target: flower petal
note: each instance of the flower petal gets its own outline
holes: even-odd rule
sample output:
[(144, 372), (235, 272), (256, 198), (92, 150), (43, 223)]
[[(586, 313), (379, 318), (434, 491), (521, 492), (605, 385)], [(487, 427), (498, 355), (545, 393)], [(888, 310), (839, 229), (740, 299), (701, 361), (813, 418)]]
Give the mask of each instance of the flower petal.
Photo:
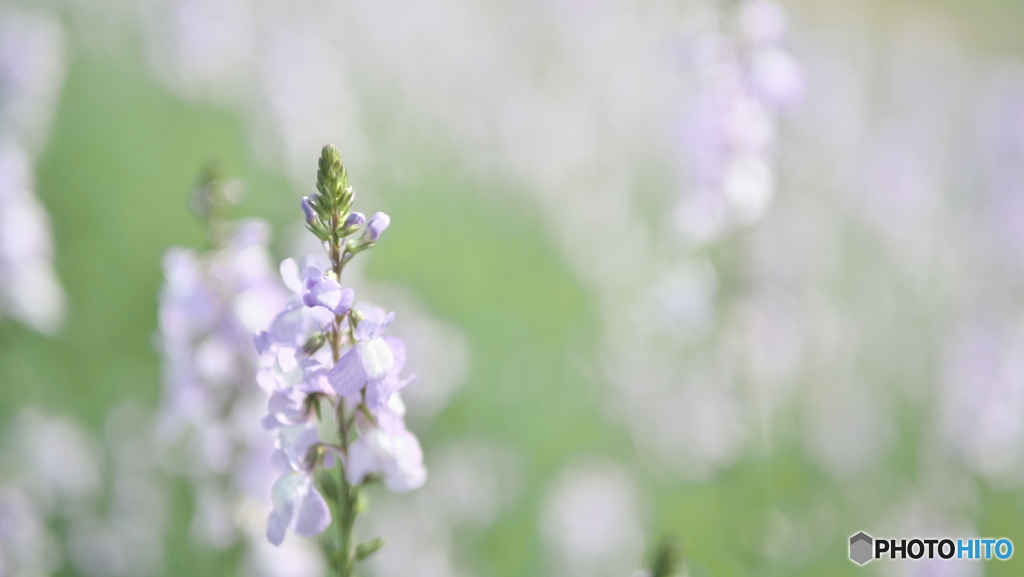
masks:
[(383, 339), (374, 339), (366, 341), (357, 342), (354, 348), (358, 353), (364, 371), (368, 379), (378, 380), (383, 378), (391, 372), (394, 365), (394, 355), (391, 348), (385, 343)]
[(269, 514), (266, 536), (269, 542), (278, 547), (283, 541), (289, 520), (285, 518), (284, 514), (275, 509)]
[(392, 491), (398, 493), (406, 492), (420, 487), (425, 483), (427, 475), (426, 470), (423, 465), (423, 457), (422, 450), (414, 434), (406, 432), (392, 437), (394, 457), (385, 467), (384, 476), (384, 483)]
[(297, 534), (305, 536), (314, 536), (324, 531), (331, 524), (331, 516), (326, 502), (323, 497), (316, 489), (312, 482), (312, 478), (307, 476), (308, 480), (304, 495), (299, 502), (294, 529)]
[(394, 337), (385, 337), (383, 340), (391, 350), (393, 357), (393, 365), (390, 374), (398, 374), (403, 368), (406, 360), (406, 350), (403, 341)]
[(386, 378), (367, 381), (365, 400), (371, 411), (377, 411), (386, 406), (393, 392), (390, 387), (392, 379), (385, 377)]
[(306, 280), (302, 296), (304, 304), (308, 307), (322, 306), (338, 314), (345, 312), (351, 305), (353, 298), (353, 289), (344, 289), (334, 280), (323, 277), (314, 277)]
[(354, 336), (357, 341), (365, 341), (374, 339), (379, 337), (381, 332), (380, 324), (369, 318), (364, 318), (357, 326), (354, 332)]
[(300, 294), (302, 289), (302, 284), (299, 272), (298, 264), (291, 258), (283, 260), (280, 266), (280, 273), (284, 283), (293, 293)]
[(296, 352), (294, 348), (290, 347), (281, 347), (278, 351), (277, 360), (282, 371), (289, 372), (293, 370), (298, 366), (297, 363), (295, 354)]
[(346, 479), (350, 485), (355, 486), (361, 484), (367, 475), (377, 471), (379, 467), (376, 455), (368, 442), (369, 436), (374, 433), (371, 431), (362, 436), (349, 446), (349, 452), (345, 468)]
[(359, 391), (367, 381), (367, 377), (357, 351), (354, 347), (347, 351), (327, 373), (327, 379), (333, 389), (340, 395), (352, 395)]
[(267, 537), (269, 541), (275, 545), (279, 545), (283, 540), (285, 531), (291, 524), (294, 518), (296, 510), (296, 493), (300, 488), (303, 481), (303, 475), (292, 472), (285, 472), (275, 482), (271, 491), (273, 510), (268, 519)]

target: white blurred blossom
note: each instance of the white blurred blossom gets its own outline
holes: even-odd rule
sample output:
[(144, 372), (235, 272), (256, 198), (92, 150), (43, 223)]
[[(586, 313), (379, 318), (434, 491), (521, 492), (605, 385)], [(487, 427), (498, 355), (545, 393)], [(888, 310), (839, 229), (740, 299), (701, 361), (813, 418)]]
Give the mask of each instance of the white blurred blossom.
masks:
[(54, 269), (54, 250), (49, 215), (35, 194), (34, 164), (47, 138), (65, 73), (65, 60), (62, 29), (57, 21), (44, 13), (22, 12), (0, 5), (0, 316), (9, 316), (40, 332), (51, 334), (59, 327), (65, 308), (65, 297)]
[[(71, 419), (30, 407), (22, 410), (6, 430), (0, 475), (0, 576), (51, 574), (67, 563), (79, 574), (100, 577), (144, 576), (158, 574), (163, 564), (166, 492), (148, 455), (148, 415), (136, 407), (122, 404), (110, 413), (103, 443)], [(66, 530), (56, 534), (49, 528), (59, 523)]]
[(583, 460), (569, 465), (558, 476), (550, 489), (542, 509), (541, 530), (559, 573), (567, 575), (624, 574), (640, 558), (644, 548), (640, 499), (635, 483), (617, 463), (604, 460)]

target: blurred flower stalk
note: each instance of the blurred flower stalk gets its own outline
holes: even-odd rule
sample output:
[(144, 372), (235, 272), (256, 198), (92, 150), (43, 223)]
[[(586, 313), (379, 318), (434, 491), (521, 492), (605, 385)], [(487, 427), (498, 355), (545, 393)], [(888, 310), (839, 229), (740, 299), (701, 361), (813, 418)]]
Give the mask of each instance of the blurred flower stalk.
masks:
[(382, 335), (395, 316), (375, 307), (354, 308), (354, 291), (340, 284), (345, 266), (358, 254), (373, 247), (389, 224), (389, 217), (380, 211), (367, 220), (361, 213), (352, 211), (355, 194), (335, 146), (324, 146), (319, 162), (316, 193), (301, 199), (308, 230), (322, 242), (329, 261), (307, 256), (299, 268), (291, 258), (281, 264), (282, 277), (295, 293), (267, 329), (256, 336), (256, 347), (262, 359), (257, 380), (271, 395), (263, 427), (277, 432), (273, 462), (282, 472), (273, 487), (273, 510), (268, 519), (267, 539), (276, 546), (283, 542), (287, 529), (309, 537), (327, 530), (333, 519), (337, 541), (325, 541), (328, 555), (341, 577), (352, 576), (355, 564), (384, 546), (380, 538), (356, 545), (352, 537), (356, 518), (366, 507), (361, 488), (378, 480), (395, 493), (419, 488), (427, 480), (420, 445), (404, 424), (405, 407), (398, 393), (413, 379), (400, 377), (405, 361), (405, 346), (399, 339)]
[(45, 15), (2, 8), (0, 12), (0, 316), (9, 316), (38, 331), (52, 335), (57, 329), (64, 315), (65, 297), (53, 266), (53, 245), (49, 215), (35, 194), (33, 165), (45, 142), (65, 74), (63, 32), (59, 24)]
[(166, 252), (163, 263), (166, 280), (160, 292), (158, 346), (163, 359), (164, 394), (155, 419), (155, 442), (165, 468), (189, 479), (197, 500), (191, 531), (195, 540), (226, 553), (242, 542), (250, 574), (278, 577), (277, 566), (305, 567), (312, 572), (323, 564), (315, 550), (298, 543), (281, 551), (267, 546), (261, 530), (266, 498), (274, 479), (271, 440), (258, 423), (266, 402), (266, 394), (254, 385), (260, 359), (252, 347), (252, 335), (270, 325), (274, 311), (285, 304), (288, 292), (276, 275), (268, 250), (270, 227), (264, 220), (252, 219), (232, 222), (224, 220), (225, 212), (243, 196), (240, 182), (223, 179), (214, 167), (203, 172), (192, 195), (192, 209), (205, 225), (207, 248), (204, 252), (175, 246)]
[(677, 207), (675, 217), (680, 231), (695, 242), (717, 240), (734, 227), (757, 222), (768, 208), (775, 193), (777, 113), (801, 99), (804, 87), (803, 74), (800, 66), (783, 46), (787, 23), (786, 13), (780, 5), (770, 0), (752, 0), (723, 10), (713, 31), (701, 35), (695, 42), (693, 62), (698, 80), (697, 94), (687, 132), (693, 140), (686, 149), (692, 161), (693, 182), (690, 190)]

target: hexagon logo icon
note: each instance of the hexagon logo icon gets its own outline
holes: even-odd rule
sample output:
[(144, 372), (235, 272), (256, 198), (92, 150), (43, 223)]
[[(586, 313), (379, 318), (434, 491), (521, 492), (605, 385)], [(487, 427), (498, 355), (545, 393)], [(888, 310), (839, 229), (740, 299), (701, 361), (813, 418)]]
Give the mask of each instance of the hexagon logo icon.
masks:
[(851, 560), (859, 565), (863, 565), (873, 559), (873, 541), (872, 537), (863, 532), (859, 532), (849, 538), (849, 555)]

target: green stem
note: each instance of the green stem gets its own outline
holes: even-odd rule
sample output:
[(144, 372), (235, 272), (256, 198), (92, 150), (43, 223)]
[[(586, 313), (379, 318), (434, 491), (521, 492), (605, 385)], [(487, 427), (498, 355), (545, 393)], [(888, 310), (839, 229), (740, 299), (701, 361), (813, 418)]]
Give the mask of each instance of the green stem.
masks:
[[(335, 556), (337, 564), (337, 569), (339, 577), (347, 577), (347, 551), (340, 546), (344, 541), (344, 532), (340, 521), (343, 516), (343, 509), (341, 505), (342, 498), (341, 494), (344, 489), (336, 495), (337, 498), (331, 498), (332, 513), (336, 521), (336, 531), (338, 535), (339, 549)], [(342, 471), (340, 477), (344, 480), (344, 472)]]
[[(334, 515), (338, 536), (339, 546), (337, 562), (339, 577), (352, 577), (354, 572), (353, 541), (352, 535), (356, 516), (356, 489), (349, 485), (344, 469), (344, 464), (340, 462), (337, 468), (339, 480), (340, 490), (334, 503), (335, 507)], [(347, 456), (351, 423), (345, 417), (345, 400), (340, 398), (335, 408), (335, 417), (338, 424), (342, 456)], [(331, 238), (330, 255), (335, 275), (339, 284), (345, 261), (345, 255), (341, 248), (342, 241), (334, 231)], [(333, 331), (330, 337), (333, 359), (336, 364), (340, 357), (342, 342), (343, 328), (347, 323), (346, 315), (335, 315)], [(341, 216), (336, 212), (331, 217), (331, 231), (337, 230)]]

